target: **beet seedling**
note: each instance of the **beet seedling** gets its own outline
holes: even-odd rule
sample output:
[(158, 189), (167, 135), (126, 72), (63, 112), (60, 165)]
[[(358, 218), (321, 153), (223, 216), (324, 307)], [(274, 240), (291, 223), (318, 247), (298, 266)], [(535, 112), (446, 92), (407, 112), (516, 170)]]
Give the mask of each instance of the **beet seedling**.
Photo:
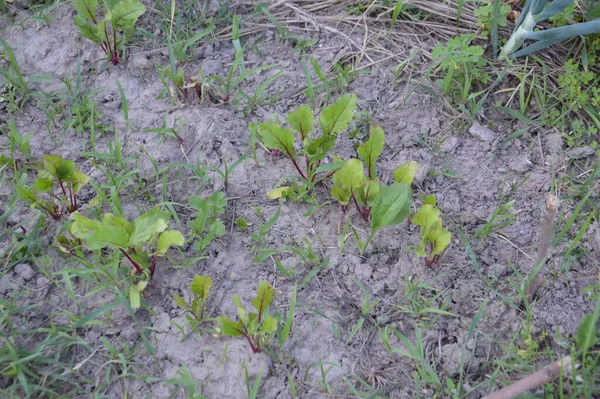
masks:
[(190, 285), (190, 291), (194, 294), (194, 298), (190, 304), (187, 304), (185, 300), (175, 293), (174, 299), (179, 306), (189, 312), (193, 317), (193, 319), (188, 316), (188, 321), (196, 325), (200, 323), (204, 323), (205, 321), (206, 302), (212, 286), (212, 279), (208, 276), (200, 275), (196, 275)]
[[(65, 213), (69, 214), (78, 210), (77, 195), (83, 186), (89, 182), (90, 177), (78, 170), (73, 161), (69, 160), (64, 160), (60, 155), (43, 155), (43, 165), (44, 169), (40, 171), (31, 188), (28, 188), (22, 185), (17, 185), (15, 188), (18, 194), (24, 202), (30, 204), (32, 208), (36, 208), (42, 210), (57, 220), (61, 218)], [(42, 195), (47, 198), (40, 197)]]
[(77, 13), (74, 20), (74, 24), (78, 27), (79, 33), (84, 37), (99, 45), (110, 60), (113, 65), (118, 65), (121, 61), (125, 43), (130, 40), (135, 31), (135, 25), (139, 17), (145, 13), (146, 9), (144, 5), (138, 0), (115, 0), (102, 2), (105, 12), (102, 20), (97, 15), (98, 0), (72, 0), (72, 4)]
[(421, 242), (415, 248), (417, 255), (421, 257), (425, 257), (425, 263), (427, 267), (431, 266), (438, 261), (445, 250), (449, 245), (451, 241), (451, 234), (447, 229), (443, 228), (440, 212), (435, 203), (435, 197), (429, 197), (428, 202), (422, 204), (417, 213), (413, 216), (411, 220), (414, 225), (420, 226)]
[[(334, 148), (337, 138), (348, 126), (354, 115), (357, 99), (356, 95), (348, 95), (341, 96), (333, 105), (322, 110), (319, 116), (320, 135), (316, 135), (315, 115), (309, 106), (303, 105), (287, 115), (287, 121), (291, 129), (282, 127), (278, 121), (268, 120), (257, 126), (253, 125), (249, 128), (256, 131), (262, 144), (270, 151), (279, 151), (292, 162), (303, 184), (310, 187), (331, 175), (333, 170), (341, 165), (336, 163), (321, 165), (330, 151)], [(294, 187), (281, 187), (272, 193), (269, 198), (276, 198), (286, 195), (286, 190), (294, 191)], [(300, 166), (304, 163), (304, 167)]]
[(261, 352), (264, 346), (274, 335), (277, 331), (277, 319), (269, 314), (269, 308), (275, 296), (275, 290), (268, 282), (264, 281), (259, 284), (257, 291), (257, 296), (250, 302), (257, 312), (247, 312), (240, 300), (239, 296), (233, 295), (232, 299), (238, 311), (238, 320), (234, 322), (226, 316), (217, 317), (217, 321), (222, 335), (234, 337), (244, 337), (248, 342), (253, 353)]
[(134, 268), (131, 273), (129, 293), (132, 308), (136, 309), (140, 307), (141, 293), (148, 284), (154, 273), (158, 259), (164, 256), (171, 246), (182, 246), (185, 240), (182, 234), (175, 230), (167, 230), (170, 213), (153, 208), (150, 212), (143, 214), (132, 222), (109, 213), (104, 214), (101, 221), (90, 219), (78, 213), (73, 213), (71, 217), (73, 221), (69, 228), (70, 234), (74, 237), (82, 240), (85, 246), (90, 250), (97, 250), (108, 248), (118, 251), (125, 257)]

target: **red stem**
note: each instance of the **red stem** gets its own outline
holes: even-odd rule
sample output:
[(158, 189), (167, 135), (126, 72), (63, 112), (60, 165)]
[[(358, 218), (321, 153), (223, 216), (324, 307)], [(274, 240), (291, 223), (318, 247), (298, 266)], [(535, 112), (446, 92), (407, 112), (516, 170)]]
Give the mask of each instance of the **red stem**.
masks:
[(138, 273), (143, 274), (143, 271), (140, 265), (135, 262), (129, 255), (128, 253), (121, 248), (118, 249), (126, 256), (126, 257), (136, 269)]
[(361, 209), (356, 199), (353, 191), (351, 191), (351, 195), (354, 203), (358, 212), (365, 221), (368, 221), (368, 218), (366, 217), (365, 216), (361, 210)]

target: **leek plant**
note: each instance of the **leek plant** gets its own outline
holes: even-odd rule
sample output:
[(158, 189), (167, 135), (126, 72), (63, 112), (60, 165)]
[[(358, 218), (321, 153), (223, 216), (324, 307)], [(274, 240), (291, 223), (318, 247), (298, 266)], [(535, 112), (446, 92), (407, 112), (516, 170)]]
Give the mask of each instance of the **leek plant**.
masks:
[[(510, 57), (518, 57), (530, 54), (534, 52), (550, 46), (564, 40), (587, 34), (600, 33), (600, 18), (591, 21), (540, 31), (534, 31), (535, 25), (553, 17), (562, 11), (574, 2), (574, 0), (554, 0), (549, 3), (548, 0), (527, 0), (519, 19), (511, 36), (503, 48), (499, 59)], [(538, 41), (520, 50), (525, 40), (535, 40)]]

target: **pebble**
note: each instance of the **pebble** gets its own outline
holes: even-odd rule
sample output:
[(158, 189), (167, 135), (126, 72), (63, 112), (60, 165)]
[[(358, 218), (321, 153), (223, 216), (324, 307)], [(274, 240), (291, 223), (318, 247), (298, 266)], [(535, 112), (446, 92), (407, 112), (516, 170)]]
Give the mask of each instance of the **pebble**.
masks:
[(579, 159), (586, 158), (593, 155), (595, 151), (592, 147), (588, 146), (584, 146), (586, 147), (581, 147), (572, 149), (568, 151), (566, 153), (569, 158), (575, 159)]
[(459, 145), (459, 141), (457, 137), (452, 136), (447, 138), (446, 138), (441, 145), (440, 148), (442, 151), (448, 153), (453, 154), (458, 147)]
[(529, 171), (533, 165), (532, 163), (529, 159), (525, 158), (526, 159), (522, 159), (515, 162), (510, 165), (510, 169), (516, 172), (521, 173), (525, 173)]
[(32, 279), (34, 275), (34, 272), (30, 265), (26, 264), (22, 263), (24, 264), (19, 264), (15, 267), (15, 271), (17, 275), (24, 279), (22, 280), (28, 281)]
[(0, 280), (0, 295), (4, 295), (8, 293), (10, 291), (14, 290), (15, 286), (15, 285), (10, 279), (7, 275), (4, 275)]
[(488, 128), (483, 126), (475, 121), (469, 129), (469, 133), (473, 136), (483, 141), (490, 142), (495, 139), (496, 135), (492, 130)]

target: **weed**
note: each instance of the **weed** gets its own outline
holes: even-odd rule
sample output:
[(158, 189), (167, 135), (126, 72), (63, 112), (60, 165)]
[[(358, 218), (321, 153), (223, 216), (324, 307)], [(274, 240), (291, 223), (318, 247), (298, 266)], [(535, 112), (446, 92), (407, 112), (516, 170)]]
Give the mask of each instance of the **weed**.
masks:
[(478, 229), (475, 234), (480, 240), (478, 247), (480, 247), (483, 241), (493, 232), (497, 232), (514, 223), (516, 219), (517, 213), (512, 210), (513, 206), (515, 205), (515, 201), (513, 200), (496, 208), (489, 220), (486, 224)]
[(193, 241), (193, 246), (199, 256), (204, 258), (212, 241), (225, 233), (225, 227), (222, 221), (218, 219), (218, 215), (223, 214), (227, 204), (224, 193), (215, 190), (209, 197), (204, 198), (197, 196), (191, 196), (189, 199), (190, 206), (197, 211), (195, 218), (191, 221), (190, 228), (191, 228), (190, 241)]
[(273, 336), (277, 331), (277, 319), (269, 314), (269, 308), (275, 296), (275, 290), (268, 282), (262, 281), (257, 288), (257, 295), (251, 302), (257, 312), (247, 312), (240, 300), (239, 296), (234, 295), (232, 299), (238, 311), (238, 320), (234, 322), (226, 316), (217, 317), (217, 321), (222, 335), (234, 337), (244, 337), (248, 342), (253, 353), (261, 352), (263, 347)]
[(482, 69), (486, 65), (486, 61), (483, 55), (484, 51), (481, 46), (471, 46), (470, 43), (476, 38), (474, 34), (456, 36), (449, 40), (446, 45), (438, 44), (434, 49), (431, 56), (439, 62), (436, 70), (442, 73), (443, 77), (436, 82), (436, 83), (445, 95), (449, 94), (456, 98), (457, 103), (467, 104), (472, 96), (472, 88), (479, 83), (484, 84), (488, 82), (491, 76)]
[(267, 235), (273, 226), (277, 221), (280, 215), (280, 210), (279, 206), (277, 210), (266, 223), (263, 223), (262, 216), (262, 210), (257, 207), (255, 211), (259, 217), (260, 222), (258, 232), (250, 234), (250, 240), (252, 244), (252, 249), (255, 254), (260, 251), (263, 250), (266, 245), (266, 241)]
[[(492, 27), (492, 21), (494, 17), (493, 10), (492, 0), (490, 0), (488, 3), (480, 6), (473, 11), (473, 15), (477, 18), (477, 23), (481, 30), (481, 36), (485, 39), (489, 35)], [(502, 4), (500, 7), (499, 14), (496, 18), (497, 27), (503, 27), (508, 25), (507, 17), (511, 10), (511, 5)]]
[(103, 2), (104, 14), (103, 20), (97, 14), (97, 8), (98, 4), (97, 0), (72, 0), (72, 4), (77, 13), (75, 17), (74, 24), (78, 27), (80, 35), (99, 45), (110, 60), (113, 65), (117, 65), (122, 61), (125, 43), (129, 42), (135, 31), (135, 25), (139, 17), (145, 13), (146, 9), (144, 5), (138, 0), (122, 0), (111, 2)]

